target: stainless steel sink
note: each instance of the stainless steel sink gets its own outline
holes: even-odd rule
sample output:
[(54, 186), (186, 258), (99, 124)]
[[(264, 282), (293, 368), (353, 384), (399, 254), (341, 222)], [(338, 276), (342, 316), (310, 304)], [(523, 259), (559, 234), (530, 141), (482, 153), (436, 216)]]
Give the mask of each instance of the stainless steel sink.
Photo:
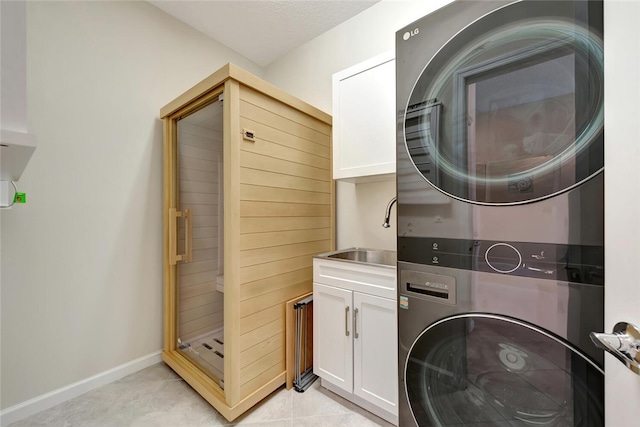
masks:
[(344, 261), (375, 265), (396, 267), (397, 255), (395, 251), (359, 248), (350, 248), (348, 249), (322, 254), (317, 256), (319, 258), (326, 258)]

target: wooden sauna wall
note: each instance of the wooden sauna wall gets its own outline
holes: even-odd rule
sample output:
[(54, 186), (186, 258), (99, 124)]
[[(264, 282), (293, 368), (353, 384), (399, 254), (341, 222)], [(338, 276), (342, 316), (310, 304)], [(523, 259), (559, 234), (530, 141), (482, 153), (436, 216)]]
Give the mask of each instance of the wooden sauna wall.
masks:
[[(222, 108), (217, 101), (203, 109), (178, 122), (178, 201), (180, 209), (192, 209), (193, 221), (193, 258), (191, 263), (178, 263), (178, 336), (184, 343), (223, 327), (224, 313), (224, 294), (216, 290), (216, 278), (219, 273), (219, 236), (220, 232), (219, 228), (221, 201), (222, 147)], [(178, 249), (181, 254), (184, 250), (184, 221), (179, 221), (178, 236)]]
[(256, 133), (255, 143), (239, 137), (239, 238), (238, 251), (239, 339), (236, 350), (239, 354), (239, 389), (237, 397), (242, 399), (285, 372), (285, 302), (312, 290), (312, 256), (333, 249), (333, 186), (331, 166), (331, 126), (246, 86), (239, 85), (239, 127)]

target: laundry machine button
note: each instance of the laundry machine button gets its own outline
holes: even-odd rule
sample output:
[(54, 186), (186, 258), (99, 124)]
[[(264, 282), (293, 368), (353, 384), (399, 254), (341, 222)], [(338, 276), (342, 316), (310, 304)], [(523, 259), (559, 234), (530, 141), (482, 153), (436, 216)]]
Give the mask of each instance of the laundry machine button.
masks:
[(517, 270), (522, 263), (522, 257), (519, 251), (512, 245), (505, 243), (496, 243), (489, 247), (485, 253), (485, 260), (488, 266), (496, 272), (505, 273), (511, 273)]

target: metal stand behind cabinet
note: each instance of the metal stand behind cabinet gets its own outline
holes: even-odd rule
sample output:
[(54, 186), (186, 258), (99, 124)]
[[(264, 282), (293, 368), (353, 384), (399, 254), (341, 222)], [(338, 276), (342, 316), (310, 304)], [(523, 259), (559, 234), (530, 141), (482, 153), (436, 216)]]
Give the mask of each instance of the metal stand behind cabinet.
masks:
[[(280, 90), (232, 64), (228, 64), (161, 109), (161, 117), (164, 121), (164, 333), (163, 360), (224, 416), (231, 421), (285, 383), (285, 302), (312, 291), (312, 255), (334, 249), (334, 185), (332, 179), (331, 116)], [(188, 148), (178, 143), (186, 124), (194, 137)], [(221, 129), (206, 129), (199, 121), (215, 117)], [(212, 331), (220, 331), (209, 346), (203, 337)], [(204, 353), (221, 356), (212, 361), (204, 357)]]

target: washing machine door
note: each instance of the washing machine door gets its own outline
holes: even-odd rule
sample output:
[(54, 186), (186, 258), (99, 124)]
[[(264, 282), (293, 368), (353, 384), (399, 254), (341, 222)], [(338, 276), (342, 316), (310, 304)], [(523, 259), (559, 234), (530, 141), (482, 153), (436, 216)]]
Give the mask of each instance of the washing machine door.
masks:
[(478, 204), (495, 205), (519, 204), (540, 200), (565, 191), (592, 177), (603, 170), (603, 59), (601, 2), (583, 1), (521, 1), (502, 7), (464, 27), (429, 60), (414, 86), (405, 109), (404, 135), (407, 152), (418, 172), (437, 189), (454, 198)]
[(604, 373), (600, 368), (569, 344), (534, 326), (506, 317), (478, 314), (467, 314), (444, 319), (428, 327), (414, 343), (405, 362), (405, 392), (417, 426), (529, 426), (533, 425), (556, 426), (604, 426)]

